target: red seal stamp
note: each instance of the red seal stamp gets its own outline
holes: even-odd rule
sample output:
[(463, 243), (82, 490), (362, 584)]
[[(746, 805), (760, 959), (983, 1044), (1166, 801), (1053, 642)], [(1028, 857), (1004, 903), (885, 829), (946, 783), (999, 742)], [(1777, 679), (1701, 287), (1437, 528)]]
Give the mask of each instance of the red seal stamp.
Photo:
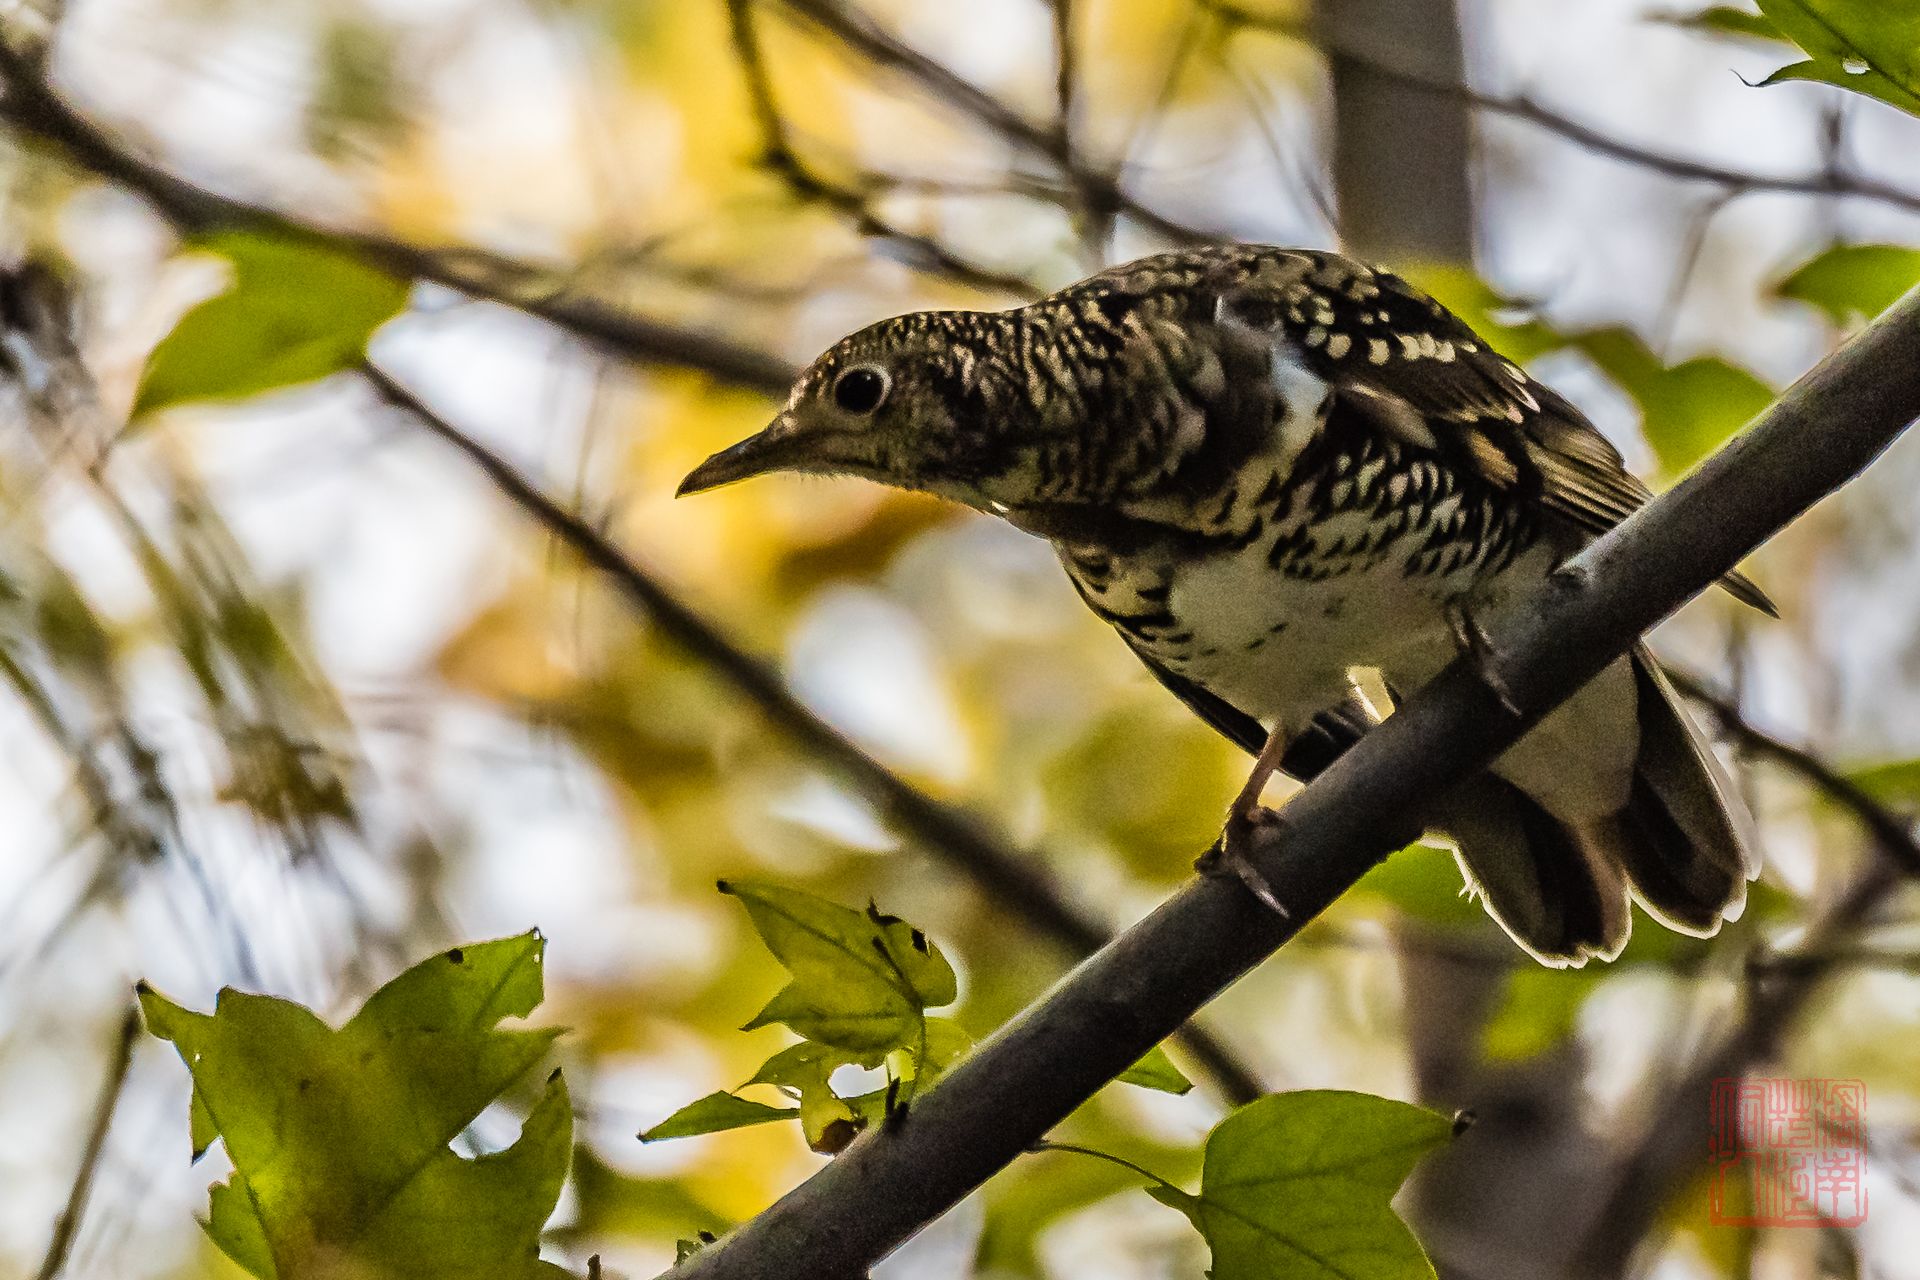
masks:
[(1822, 1079), (1745, 1078), (1715, 1080), (1710, 1095), (1710, 1156), (1713, 1168), (1709, 1197), (1710, 1221), (1717, 1226), (1858, 1226), (1866, 1220), (1867, 1198), (1864, 1131), (1865, 1087), (1860, 1080)]

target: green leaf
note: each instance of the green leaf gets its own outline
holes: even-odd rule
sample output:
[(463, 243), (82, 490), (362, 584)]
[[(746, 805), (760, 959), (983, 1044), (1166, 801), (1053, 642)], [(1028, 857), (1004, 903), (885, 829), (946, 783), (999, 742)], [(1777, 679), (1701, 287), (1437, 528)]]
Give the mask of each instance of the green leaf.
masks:
[(798, 1109), (773, 1107), (724, 1092), (716, 1092), (683, 1107), (661, 1122), (637, 1135), (640, 1141), (646, 1143), (701, 1135), (793, 1118), (801, 1114)]
[(1790, 43), (1787, 36), (1764, 15), (1732, 6), (1721, 5), (1712, 7), (1693, 15), (1661, 15), (1656, 20), (1681, 28), (1715, 34), (1729, 35), (1775, 43)]
[(1775, 293), (1782, 298), (1804, 302), (1821, 309), (1836, 326), (1848, 327), (1879, 314), (1920, 281), (1920, 249), (1889, 245), (1855, 245), (1830, 248), (1795, 270), (1776, 286)]
[(744, 1028), (783, 1023), (807, 1039), (857, 1053), (878, 1054), (919, 1044), (925, 1010), (951, 1003), (957, 998), (957, 978), (943, 954), (920, 930), (870, 907), (863, 913), (799, 891), (761, 883), (720, 882), (721, 891), (741, 899), (762, 939), (793, 978)]
[(243, 399), (260, 393), (310, 382), (356, 365), (374, 331), (405, 308), (410, 284), (315, 240), (228, 231), (204, 238), (195, 246), (230, 260), (234, 279), (228, 290), (188, 310), (150, 356), (131, 409), (135, 417), (186, 402)]
[(265, 1280), (322, 1273), (403, 1274), (437, 1280), (539, 1275), (537, 1236), (557, 1200), (571, 1158), (571, 1111), (564, 1083), (555, 1072), (512, 1147), (471, 1161), (447, 1147), (487, 1105), (546, 1054), (558, 1030), (499, 1030), (502, 1018), (526, 1016), (540, 1001), (543, 940), (531, 933), (445, 952), (393, 979), (338, 1031), (292, 1002), (224, 989), (211, 1015), (191, 1012), (144, 986), (139, 994), (150, 1031), (174, 1043), (195, 1081), (194, 1141), (197, 1151), (217, 1135), (235, 1168), (230, 1181), (213, 1188), (206, 1230), (235, 1263)]
[(829, 1142), (828, 1134), (835, 1126), (858, 1125), (857, 1115), (830, 1087), (830, 1076), (844, 1065), (873, 1066), (873, 1059), (861, 1060), (832, 1047), (807, 1040), (778, 1052), (765, 1062), (748, 1084), (770, 1084), (789, 1092), (798, 1099), (803, 1133), (810, 1148), (819, 1151)]
[(1596, 962), (1579, 969), (1553, 969), (1531, 964), (1514, 968), (1507, 976), (1500, 1004), (1481, 1032), (1484, 1056), (1500, 1062), (1528, 1058), (1557, 1046), (1572, 1033), (1585, 1000), (1610, 971)]
[(787, 1047), (769, 1058), (743, 1088), (758, 1084), (773, 1085), (797, 1099), (805, 1139), (812, 1150), (830, 1153), (842, 1149), (849, 1138), (884, 1110), (886, 1088), (852, 1098), (843, 1098), (831, 1088), (831, 1076), (843, 1066), (873, 1068), (887, 1062), (897, 1079), (915, 1081), (922, 1086), (934, 1080), (972, 1047), (972, 1038), (958, 1024), (948, 1019), (926, 1018), (922, 1037), (912, 1045), (881, 1053), (851, 1051), (809, 1040)]
[(1446, 264), (1409, 267), (1407, 277), (1429, 293), (1508, 358), (1522, 364), (1568, 345), (1568, 338), (1531, 314), (1527, 305), (1497, 292), (1469, 268)]
[(1417, 1241), (1389, 1206), (1392, 1198), (1421, 1156), (1448, 1140), (1454, 1130), (1450, 1118), (1407, 1104), (1347, 1091), (1304, 1091), (1272, 1095), (1241, 1108), (1215, 1127), (1206, 1143), (1201, 1192), (1196, 1197), (1164, 1184), (1148, 1187), (1149, 1194), (1186, 1214), (1209, 1243), (1214, 1280), (1429, 1280), (1435, 1273)]
[(237, 1172), (226, 1182), (214, 1184), (210, 1189), (210, 1214), (204, 1225), (207, 1234), (229, 1258), (246, 1271), (265, 1280), (277, 1275), (272, 1247), (244, 1175)]
[(218, 1128), (206, 1106), (204, 1098), (196, 1084), (190, 1102), (190, 1136), (192, 1161), (197, 1162), (219, 1137)]
[(1414, 845), (1389, 856), (1362, 878), (1348, 898), (1357, 903), (1371, 899), (1385, 902), (1411, 918), (1427, 924), (1451, 928), (1482, 928), (1491, 924), (1483, 909), (1465, 892), (1465, 883), (1453, 852), (1436, 846)]
[(1780, 69), (1761, 83), (1770, 85), (1786, 81), (1807, 80), (1840, 86), (1879, 99), (1912, 114), (1920, 114), (1920, 7), (1883, 0), (1758, 0), (1761, 10), (1772, 23), (1810, 56), (1808, 60)]
[(1844, 775), (1862, 789), (1872, 798), (1884, 804), (1904, 806), (1920, 805), (1920, 759), (1906, 759), (1853, 768)]
[(1671, 474), (1683, 473), (1728, 440), (1772, 401), (1772, 390), (1753, 374), (1720, 358), (1699, 357), (1668, 368), (1637, 335), (1623, 328), (1608, 328), (1579, 335), (1575, 345), (1636, 401), (1643, 415), (1643, 430), (1665, 470)]
[[(924, 1077), (924, 1081), (929, 1082), (946, 1071), (973, 1048), (974, 1040), (957, 1022), (950, 1019), (933, 1017), (925, 1019), (925, 1061), (912, 1061), (908, 1074)], [(921, 1046), (912, 1046), (913, 1052), (918, 1053)]]
[(1192, 1082), (1170, 1060), (1161, 1046), (1157, 1046), (1140, 1060), (1117, 1078), (1119, 1082), (1177, 1095), (1184, 1095), (1192, 1089)]

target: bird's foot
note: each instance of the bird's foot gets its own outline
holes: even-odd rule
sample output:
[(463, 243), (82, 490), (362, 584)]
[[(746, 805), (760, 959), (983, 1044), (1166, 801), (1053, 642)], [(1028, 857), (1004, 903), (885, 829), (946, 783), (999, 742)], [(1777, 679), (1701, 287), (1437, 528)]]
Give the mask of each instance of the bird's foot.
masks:
[(1257, 899), (1283, 919), (1291, 918), (1290, 913), (1278, 897), (1266, 877), (1252, 861), (1252, 842), (1260, 829), (1280, 826), (1281, 820), (1277, 813), (1256, 803), (1250, 806), (1236, 804), (1218, 841), (1195, 862), (1195, 870), (1210, 878), (1229, 878), (1237, 880)]
[(1483, 684), (1491, 691), (1504, 709), (1516, 718), (1524, 713), (1498, 669), (1497, 652), (1488, 634), (1464, 600), (1453, 599), (1446, 605), (1446, 618), (1458, 651), (1470, 661)]

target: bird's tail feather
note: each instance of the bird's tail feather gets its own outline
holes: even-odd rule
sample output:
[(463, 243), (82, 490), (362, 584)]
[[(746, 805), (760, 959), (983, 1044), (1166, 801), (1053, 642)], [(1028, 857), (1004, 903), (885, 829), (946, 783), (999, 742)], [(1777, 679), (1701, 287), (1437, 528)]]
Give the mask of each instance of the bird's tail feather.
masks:
[(1579, 966), (1594, 956), (1611, 960), (1625, 943), (1629, 927), (1626, 884), (1618, 862), (1580, 830), (1560, 822), (1517, 786), (1491, 773), (1483, 773), (1454, 789), (1436, 815), (1436, 827), (1453, 846), (1467, 884), (1481, 895), (1489, 913), (1518, 944), (1543, 963), (1556, 967)]
[(1524, 791), (1492, 774), (1481, 775), (1452, 793), (1437, 820), (1454, 843), (1465, 876), (1484, 896), (1489, 912), (1527, 951), (1551, 966), (1577, 966), (1594, 957), (1611, 960), (1626, 943), (1630, 926), (1629, 894), (1665, 925), (1700, 937), (1714, 934), (1724, 920), (1737, 919), (1744, 907), (1747, 881), (1753, 873), (1751, 823), (1729, 780), (1692, 725), (1648, 651), (1641, 645), (1630, 655), (1639, 707), (1641, 743), (1627, 804), (1617, 813), (1598, 821), (1569, 825), (1553, 817)]
[(1639, 705), (1641, 744), (1633, 787), (1627, 806), (1617, 815), (1619, 856), (1637, 897), (1650, 912), (1672, 927), (1704, 937), (1716, 932), (1722, 920), (1738, 919), (1746, 902), (1746, 882), (1758, 871), (1752, 851), (1757, 847), (1748, 812), (1729, 779), (1681, 707), (1673, 689), (1643, 644), (1631, 653)]

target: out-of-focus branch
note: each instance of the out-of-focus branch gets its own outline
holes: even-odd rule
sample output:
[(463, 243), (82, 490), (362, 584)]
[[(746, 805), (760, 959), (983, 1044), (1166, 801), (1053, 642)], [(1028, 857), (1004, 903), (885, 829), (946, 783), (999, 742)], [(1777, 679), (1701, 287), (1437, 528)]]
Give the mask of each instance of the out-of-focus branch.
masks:
[(1920, 876), (1920, 839), (1916, 839), (1911, 823), (1868, 793), (1861, 786), (1811, 750), (1788, 741), (1754, 725), (1734, 702), (1720, 694), (1698, 675), (1667, 666), (1668, 677), (1680, 692), (1710, 708), (1721, 730), (1739, 746), (1771, 760), (1795, 773), (1854, 816), (1873, 837), (1880, 851), (1909, 875)]
[(1648, 1122), (1638, 1142), (1612, 1167), (1575, 1251), (1581, 1280), (1612, 1280), (1627, 1274), (1664, 1208), (1689, 1178), (1697, 1174), (1707, 1149), (1707, 1096), (1714, 1081), (1738, 1077), (1769, 1058), (1826, 980), (1838, 970), (1857, 963), (1881, 964), (1889, 958), (1881, 953), (1849, 949), (1849, 941), (1898, 883), (1920, 876), (1920, 845), (1910, 824), (1816, 754), (1751, 724), (1739, 707), (1695, 675), (1668, 668), (1669, 677), (1684, 694), (1711, 708), (1723, 732), (1741, 747), (1795, 773), (1854, 817), (1872, 835), (1878, 856), (1854, 876), (1790, 952), (1757, 954), (1748, 965), (1749, 985), (1741, 1016), (1677, 1075), (1663, 1094), (1663, 1105)]
[(327, 228), (274, 209), (204, 189), (133, 153), (75, 110), (53, 90), (32, 62), (0, 41), (0, 122), (63, 151), (75, 164), (144, 196), (169, 222), (188, 234), (227, 230), (247, 230), (319, 241), (401, 276), (436, 283), (472, 297), (502, 303), (543, 319), (625, 359), (698, 371), (770, 395), (785, 395), (797, 371), (779, 357), (712, 333), (638, 315), (595, 299), (554, 293), (547, 285), (553, 274), (527, 264), (468, 250), (438, 251), (363, 232)]
[[(1661, 1213), (1685, 1183), (1703, 1169), (1708, 1150), (1708, 1097), (1713, 1081), (1738, 1077), (1773, 1055), (1782, 1038), (1836, 966), (1830, 961), (1802, 965), (1761, 963), (1752, 972), (1742, 1018), (1665, 1088), (1662, 1107), (1649, 1120), (1639, 1144), (1613, 1168), (1600, 1201), (1581, 1233), (1575, 1275), (1580, 1280), (1616, 1280), (1627, 1275)], [(1879, 857), (1857, 875), (1807, 932), (1802, 946), (1813, 955), (1824, 957), (1862, 926), (1902, 878), (1902, 871), (1889, 858)]]
[[(438, 414), (415, 393), (370, 362), (362, 372), (379, 394), (418, 424), (462, 453), (512, 502), (603, 576), (665, 635), (748, 701), (803, 754), (840, 776), (876, 806), (882, 818), (931, 856), (946, 861), (975, 882), (989, 899), (1077, 957), (1089, 955), (1111, 939), (1107, 926), (1070, 900), (1032, 857), (1019, 854), (977, 819), (914, 788), (799, 701), (770, 667), (746, 652), (657, 581), (587, 521), (556, 503), (514, 466)], [(1256, 1076), (1221, 1042), (1196, 1025), (1178, 1033), (1186, 1049), (1224, 1097), (1237, 1103), (1250, 1100), (1264, 1092)]]
[(1762, 541), (1867, 467), (1920, 413), (1920, 291), (1914, 291), (1786, 392), (1755, 424), (1680, 483), (1589, 546), (1502, 619), (1485, 646), (1452, 664), (1301, 792), (1254, 838), (1248, 858), (1290, 907), (1286, 918), (1266, 909), (1237, 882), (1207, 877), (1188, 886), (1094, 957), (978, 1048), (916, 1102), (909, 1117), (869, 1132), (767, 1211), (681, 1265), (675, 1280), (770, 1280), (795, 1275), (856, 1276), (1007, 1164), (1230, 983), (1269, 955), (1421, 827), (1436, 797), (1490, 763), (1559, 702), (1617, 658), (1644, 632), (1731, 569)]
[(95, 1180), (113, 1118), (128, 1077), (135, 1043), (141, 1027), (138, 1009), (130, 1006), (121, 1022), (81, 1158), (68, 1198), (56, 1222), (49, 1245), (36, 1275), (36, 1280), (54, 1280), (65, 1268)]
[(795, 148), (787, 122), (779, 108), (752, 13), (753, 0), (727, 0), (732, 45), (747, 83), (750, 103), (762, 137), (762, 164), (780, 178), (798, 198), (827, 206), (850, 220), (861, 232), (901, 252), (915, 266), (982, 289), (1024, 299), (1046, 292), (1037, 283), (966, 260), (932, 237), (902, 229), (877, 211), (869, 194), (830, 179), (806, 162)]
[(865, 14), (832, 0), (777, 0), (786, 10), (874, 65), (911, 79), (935, 100), (967, 116), (1021, 150), (1058, 168), (1078, 191), (1101, 211), (1122, 212), (1148, 229), (1178, 244), (1229, 238), (1222, 232), (1202, 229), (1166, 215), (1135, 198), (1112, 177), (1088, 166), (1075, 150), (1065, 130), (1040, 126), (935, 60), (888, 33)]
[(1420, 72), (1318, 32), (1296, 19), (1249, 10), (1233, 0), (1196, 0), (1230, 25), (1266, 31), (1283, 37), (1318, 42), (1333, 56), (1367, 67), (1373, 74), (1405, 85), (1455, 98), (1482, 112), (1525, 123), (1555, 135), (1587, 151), (1677, 179), (1710, 183), (1742, 193), (1767, 192), (1816, 196), (1852, 196), (1920, 213), (1920, 193), (1828, 166), (1808, 175), (1774, 175), (1755, 173), (1670, 154), (1623, 140), (1522, 95), (1497, 95), (1480, 92), (1456, 80)]

